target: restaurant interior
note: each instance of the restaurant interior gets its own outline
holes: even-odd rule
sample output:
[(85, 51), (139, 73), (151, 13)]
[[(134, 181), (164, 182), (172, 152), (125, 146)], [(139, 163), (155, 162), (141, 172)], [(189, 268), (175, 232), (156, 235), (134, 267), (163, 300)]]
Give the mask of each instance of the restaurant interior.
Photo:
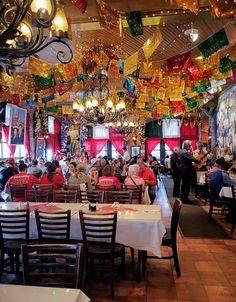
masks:
[(30, 0), (0, 0), (0, 302), (31, 301), (84, 302), (88, 301), (103, 302), (111, 301), (134, 302), (236, 302), (236, 190), (236, 0), (230, 0)]

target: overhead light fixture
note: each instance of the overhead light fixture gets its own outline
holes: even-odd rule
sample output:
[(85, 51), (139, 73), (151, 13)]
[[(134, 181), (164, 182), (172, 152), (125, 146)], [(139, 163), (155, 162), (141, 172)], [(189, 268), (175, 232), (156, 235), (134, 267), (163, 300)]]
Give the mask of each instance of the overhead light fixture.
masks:
[[(69, 53), (66, 53), (65, 49), (60, 49), (56, 54), (57, 59), (62, 63), (69, 63), (73, 57), (73, 52), (67, 41), (62, 38), (67, 37), (68, 25), (62, 5), (56, 0), (13, 0), (11, 1), (1, 1), (0, 16), (0, 63), (4, 64), (7, 70), (12, 69), (16, 66), (21, 66), (24, 62), (26, 58), (36, 54), (53, 43), (59, 43), (64, 45), (67, 49)], [(50, 38), (47, 33), (51, 31), (52, 33)]]
[(199, 35), (199, 33), (197, 29), (191, 28), (187, 30), (184, 32), (185, 35), (190, 37), (191, 41), (194, 42), (198, 39)]

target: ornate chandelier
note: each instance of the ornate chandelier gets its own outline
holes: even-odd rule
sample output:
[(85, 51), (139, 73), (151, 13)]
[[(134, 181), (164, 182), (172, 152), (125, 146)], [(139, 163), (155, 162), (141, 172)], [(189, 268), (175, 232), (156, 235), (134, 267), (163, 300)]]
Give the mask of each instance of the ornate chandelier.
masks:
[(107, 86), (108, 80), (107, 76), (103, 73), (100, 73), (94, 77), (91, 85), (91, 89), (85, 91), (83, 95), (83, 99), (79, 100), (75, 100), (73, 103), (73, 109), (79, 112), (79, 114), (83, 121), (90, 124), (103, 124), (112, 123), (121, 119), (126, 115), (125, 111), (126, 107), (124, 100), (120, 97), (114, 94), (110, 94), (109, 90)]
[(53, 43), (59, 43), (64, 45), (68, 49), (68, 54), (66, 54), (65, 50), (59, 50), (56, 55), (57, 59), (62, 63), (69, 63), (73, 56), (72, 50), (68, 44), (63, 38), (67, 38), (68, 25), (62, 5), (58, 4), (56, 0), (0, 0), (0, 63), (6, 65), (7, 70), (16, 66), (21, 66), (27, 57), (34, 55), (48, 46)]

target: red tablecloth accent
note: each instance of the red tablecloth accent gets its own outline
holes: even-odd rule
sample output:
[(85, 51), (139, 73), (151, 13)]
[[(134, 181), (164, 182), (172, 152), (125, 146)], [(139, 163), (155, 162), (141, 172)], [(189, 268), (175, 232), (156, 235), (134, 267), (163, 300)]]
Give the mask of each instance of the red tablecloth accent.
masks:
[(39, 204), (37, 205), (29, 206), (30, 213), (31, 212), (32, 212), (37, 209), (43, 211), (50, 211), (48, 212), (53, 211), (51, 212), (55, 211), (58, 211), (63, 210), (59, 207), (54, 205), (40, 204)]

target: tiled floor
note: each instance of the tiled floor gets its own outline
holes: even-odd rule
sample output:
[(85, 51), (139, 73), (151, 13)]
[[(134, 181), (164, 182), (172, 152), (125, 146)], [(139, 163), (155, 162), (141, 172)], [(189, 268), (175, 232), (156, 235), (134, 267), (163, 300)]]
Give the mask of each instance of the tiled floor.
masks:
[[(172, 261), (168, 260), (148, 260), (147, 274), (145, 280), (137, 283), (131, 269), (127, 269), (127, 274), (125, 280), (120, 281), (117, 285), (116, 301), (129, 302), (189, 302), (193, 301), (224, 302), (236, 302), (236, 240), (218, 240), (196, 239), (182, 238), (178, 233), (178, 249), (182, 274), (181, 278), (177, 278), (175, 272)], [(104, 283), (97, 283), (88, 289), (88, 294), (94, 302), (106, 302), (111, 301), (109, 293), (109, 285)], [(167, 226), (169, 223), (171, 214), (165, 193), (161, 186), (157, 198), (163, 207), (164, 219)]]

